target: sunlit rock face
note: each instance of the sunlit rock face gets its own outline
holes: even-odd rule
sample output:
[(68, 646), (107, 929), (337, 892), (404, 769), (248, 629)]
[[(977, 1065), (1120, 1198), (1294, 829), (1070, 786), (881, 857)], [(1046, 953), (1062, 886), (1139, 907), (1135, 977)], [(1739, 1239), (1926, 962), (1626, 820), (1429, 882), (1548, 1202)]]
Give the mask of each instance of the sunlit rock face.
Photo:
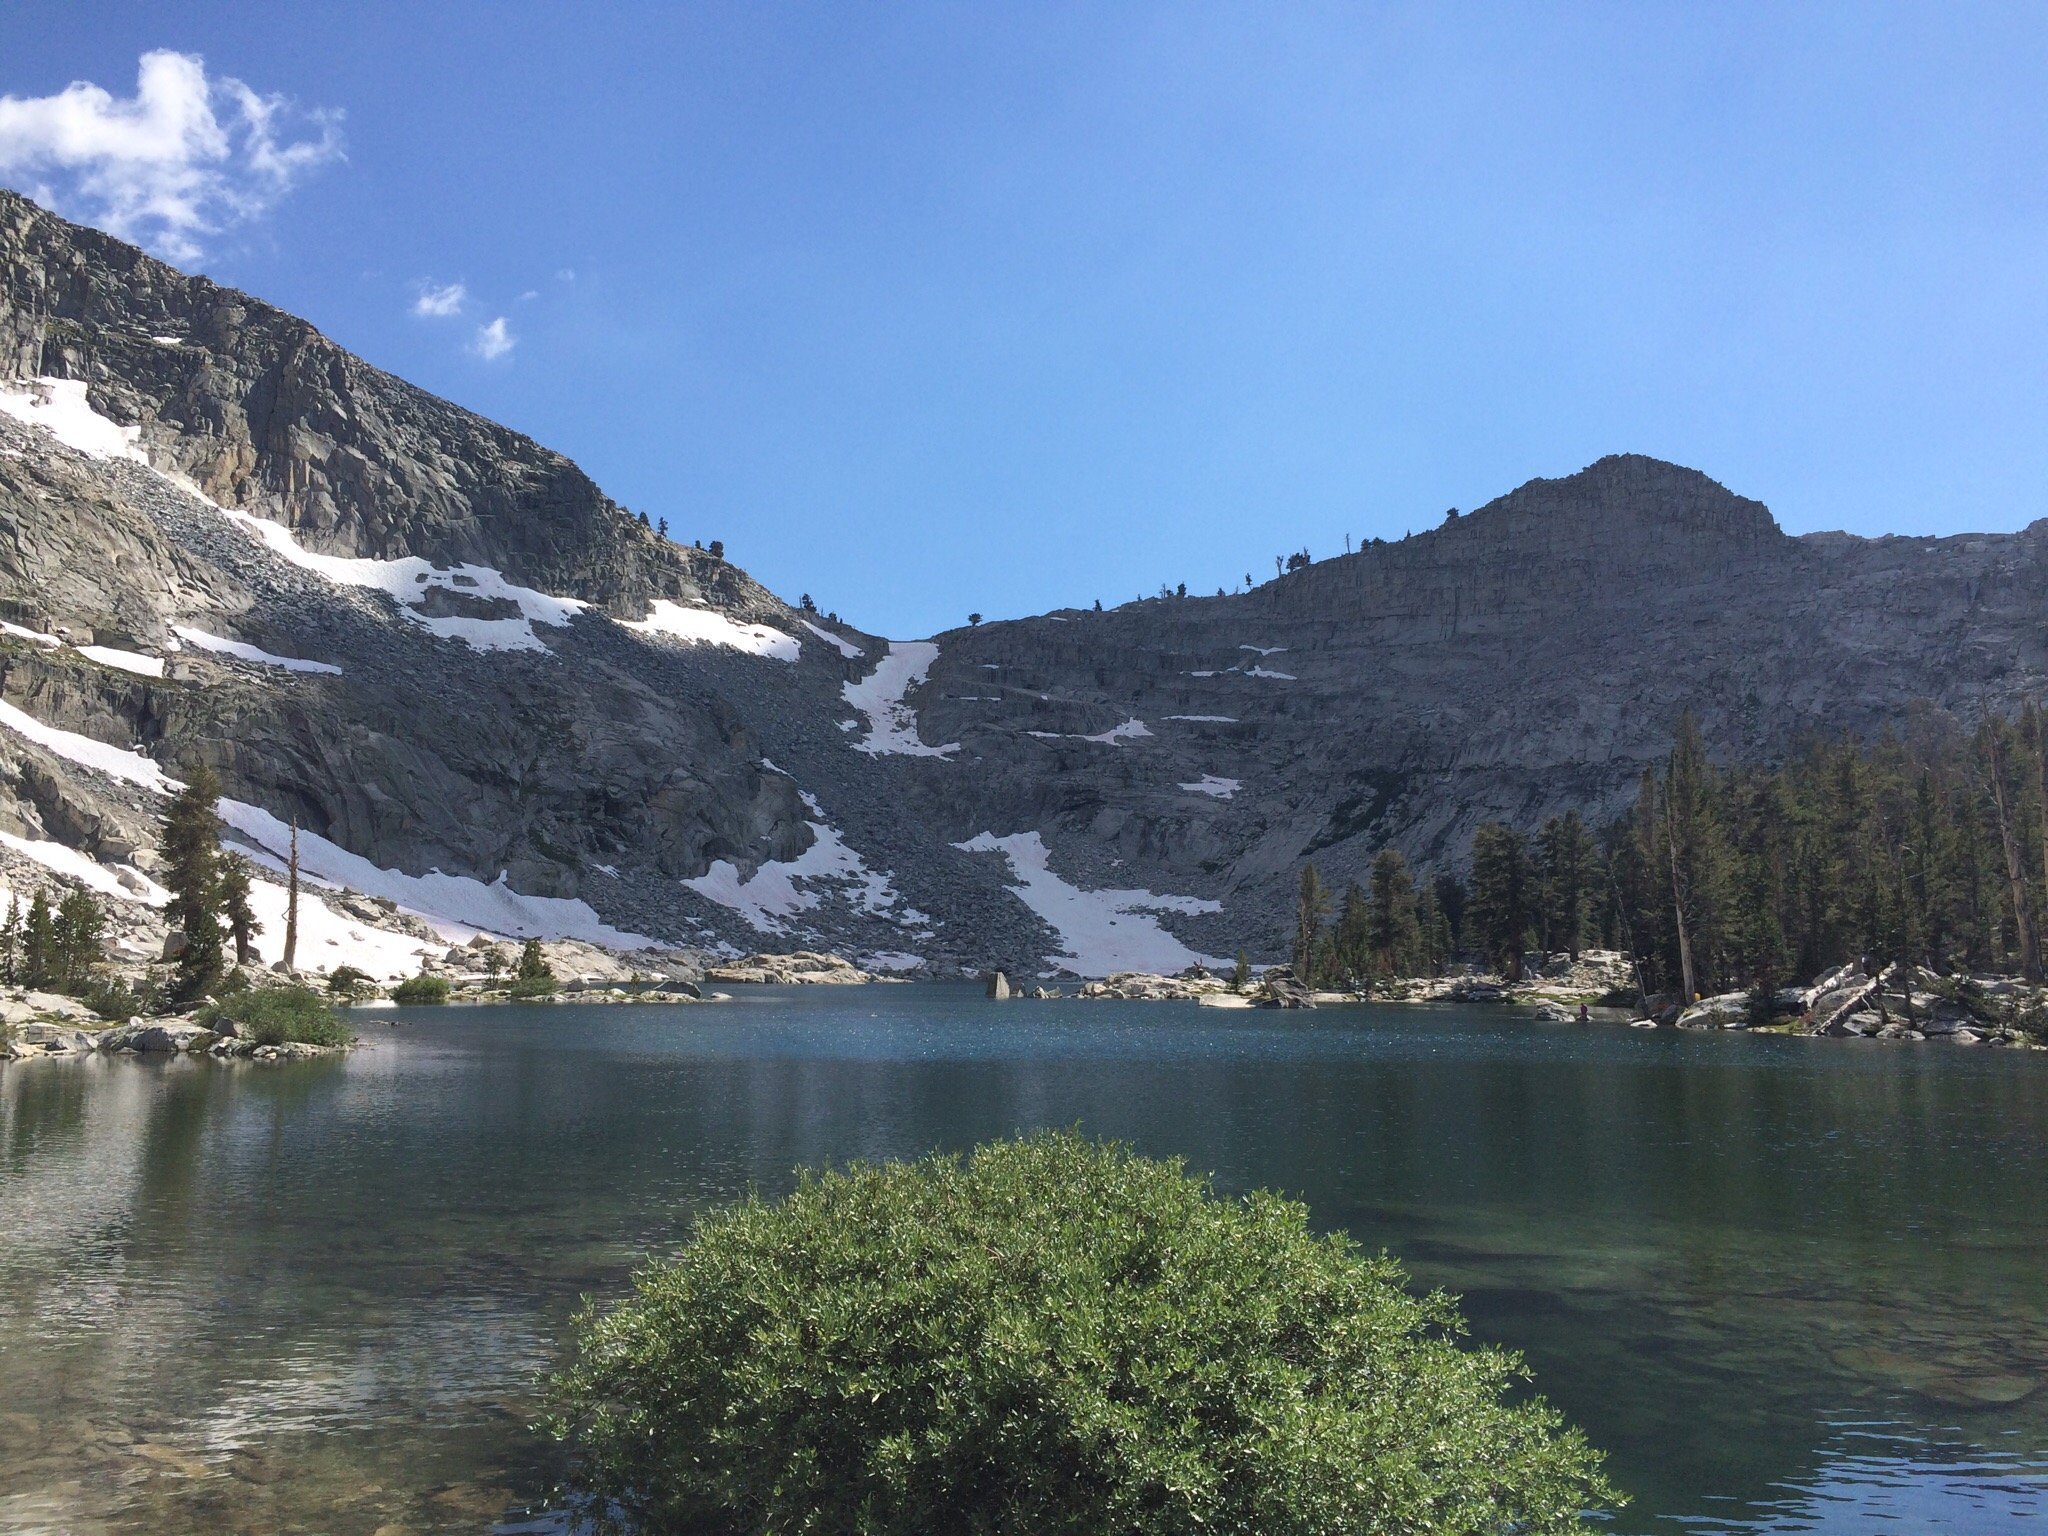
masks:
[[(783, 603), (728, 560), (657, 537), (562, 456), (377, 370), (288, 315), (0, 192), (0, 621), (0, 697), (35, 720), (181, 768), (207, 760), (232, 796), (404, 875), (445, 874), (584, 905), (617, 930), (744, 952), (801, 945), (1020, 976), (1282, 951), (1291, 885), (1306, 860), (1339, 887), (1389, 844), (1423, 865), (1458, 866), (1479, 820), (1615, 815), (1688, 706), (1721, 756), (1771, 757), (1806, 731), (1913, 730), (2038, 694), (2048, 659), (2044, 532), (1938, 539), (1785, 536), (1766, 509), (1692, 470), (1633, 455), (1528, 485), (1427, 533), (1314, 563), (1232, 596), (1155, 599), (890, 641)], [(115, 856), (148, 842), (150, 794), (0, 730), (0, 829)]]

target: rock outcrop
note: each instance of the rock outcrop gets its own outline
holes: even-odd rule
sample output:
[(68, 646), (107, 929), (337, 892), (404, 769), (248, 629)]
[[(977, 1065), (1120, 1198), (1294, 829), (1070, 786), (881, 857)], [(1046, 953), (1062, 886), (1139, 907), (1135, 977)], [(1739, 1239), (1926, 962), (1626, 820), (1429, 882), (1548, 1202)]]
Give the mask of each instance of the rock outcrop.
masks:
[[(1339, 887), (1392, 845), (1422, 868), (1460, 866), (1477, 822), (1616, 813), (1689, 706), (1720, 757), (1768, 760), (1801, 733), (1962, 725), (2048, 687), (2048, 529), (1940, 539), (1786, 536), (1765, 508), (1695, 471), (1629, 454), (1527, 485), (1429, 532), (1314, 563), (1233, 597), (1158, 599), (989, 623), (904, 647), (784, 604), (728, 560), (658, 537), (559, 454), (374, 369), (295, 318), (0, 192), (0, 622), (0, 701), (30, 720), (178, 773), (207, 762), (233, 798), (400, 876), (582, 904), (589, 922), (690, 951), (833, 948), (872, 968), (1103, 974), (1285, 952), (1293, 885), (1307, 860)], [(12, 727), (0, 730), (0, 830), (125, 868), (148, 854), (160, 800), (137, 773), (107, 773)], [(85, 448), (43, 430), (59, 417), (88, 429)], [(553, 917), (511, 931), (570, 932)]]

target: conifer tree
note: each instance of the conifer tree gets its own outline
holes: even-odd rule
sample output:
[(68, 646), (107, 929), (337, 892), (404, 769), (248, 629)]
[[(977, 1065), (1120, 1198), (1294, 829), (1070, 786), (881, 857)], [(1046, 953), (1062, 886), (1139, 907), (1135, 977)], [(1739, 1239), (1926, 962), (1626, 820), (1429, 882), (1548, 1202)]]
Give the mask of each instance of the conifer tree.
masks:
[(4, 923), (0, 925), (0, 981), (9, 986), (20, 985), (21, 953), (23, 917), (18, 895), (10, 891), (8, 908)]
[(167, 809), (163, 828), (163, 852), (166, 864), (165, 883), (171, 894), (166, 915), (185, 932), (185, 946), (178, 958), (172, 996), (184, 1003), (198, 998), (219, 979), (224, 964), (221, 928), (221, 860), (217, 806), (220, 786), (210, 768), (201, 763)]
[(74, 890), (67, 893), (59, 905), (53, 921), (54, 956), (52, 983), (58, 990), (74, 992), (84, 989), (90, 979), (92, 966), (99, 960), (105, 921), (104, 910), (98, 900), (85, 890)]
[(252, 875), (247, 859), (238, 854), (223, 855), (220, 863), (219, 894), (221, 915), (233, 939), (236, 965), (245, 967), (255, 963), (254, 936), (263, 929), (251, 906)]
[(1489, 821), (1476, 828), (1472, 844), (1472, 875), (1465, 911), (1468, 942), (1511, 979), (1520, 978), (1522, 953), (1527, 941), (1530, 922), (1530, 886), (1526, 843), (1521, 833), (1502, 823)]
[(1369, 901), (1364, 891), (1354, 881), (1348, 885), (1339, 904), (1335, 932), (1331, 946), (1333, 957), (1332, 969), (1345, 979), (1371, 974), (1375, 970), (1371, 954)]
[(295, 973), (299, 920), (299, 855), (297, 818), (295, 814), (291, 822), (288, 871), (286, 925), (281, 959), (286, 974)]
[(1397, 849), (1387, 848), (1376, 856), (1370, 875), (1370, 894), (1367, 916), (1368, 948), (1372, 965), (1379, 973), (1391, 976), (1411, 974), (1417, 965), (1421, 939), (1413, 877), (1405, 858)]
[(1598, 847), (1575, 809), (1545, 822), (1539, 837), (1542, 872), (1542, 924), (1545, 949), (1568, 951), (1575, 960), (1584, 946), (1599, 881), (1600, 868)]
[(30, 988), (38, 989), (50, 986), (56, 974), (59, 952), (52, 911), (46, 894), (39, 889), (32, 898), (23, 928), (21, 975), (22, 984)]
[(1329, 916), (1330, 904), (1328, 894), (1314, 865), (1304, 864), (1298, 887), (1293, 963), (1296, 976), (1305, 983), (1311, 982), (1322, 939), (1323, 924)]
[(555, 980), (555, 976), (544, 955), (538, 938), (528, 938), (523, 945), (515, 979), (521, 982), (551, 982)]

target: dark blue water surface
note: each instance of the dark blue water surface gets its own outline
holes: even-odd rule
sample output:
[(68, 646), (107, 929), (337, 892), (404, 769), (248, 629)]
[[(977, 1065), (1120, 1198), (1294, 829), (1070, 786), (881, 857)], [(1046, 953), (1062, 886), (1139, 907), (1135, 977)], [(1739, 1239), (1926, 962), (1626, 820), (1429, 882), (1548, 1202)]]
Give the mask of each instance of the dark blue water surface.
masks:
[(1271, 1185), (1306, 1200), (1318, 1221), (1401, 1255), (1420, 1284), (1457, 1290), (1478, 1335), (1525, 1351), (1541, 1388), (1603, 1447), (1634, 1502), (1614, 1523), (1627, 1532), (2048, 1532), (2048, 1053), (1545, 1026), (1502, 1010), (1366, 1007), (1283, 1016), (1142, 1003), (988, 1003), (966, 987), (753, 991), (717, 1006), (451, 1009), (358, 1014), (366, 1046), (344, 1059), (289, 1065), (53, 1060), (0, 1067), (0, 1531), (395, 1533), (547, 1527), (532, 1507), (559, 1469), (528, 1425), (534, 1376), (552, 1361), (581, 1294), (615, 1295), (634, 1262), (677, 1241), (694, 1209), (753, 1187), (780, 1192), (797, 1166), (953, 1148), (1028, 1127), (1076, 1124), (1212, 1173), (1226, 1191)]

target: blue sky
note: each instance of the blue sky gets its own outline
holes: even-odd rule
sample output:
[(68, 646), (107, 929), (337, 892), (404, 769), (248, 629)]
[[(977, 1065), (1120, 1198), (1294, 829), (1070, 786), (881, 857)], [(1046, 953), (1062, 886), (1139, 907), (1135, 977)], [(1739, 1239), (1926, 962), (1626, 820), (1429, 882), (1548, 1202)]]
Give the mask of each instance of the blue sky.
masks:
[[(2048, 513), (2047, 7), (1818, 6), (603, 5), (59, 5), (20, 0), (0, 10), (0, 92), (30, 104), (82, 79), (131, 98), (145, 51), (198, 54), (221, 122), (243, 134), (190, 191), (196, 222), (154, 228), (156, 248), (303, 315), (370, 360), (570, 453), (617, 498), (727, 549), (769, 585), (896, 636), (1186, 583), (1199, 592), (1267, 573), (1276, 552), (1402, 532), (1616, 450), (1678, 459), (1770, 504), (1787, 528), (1919, 533), (2014, 528)], [(20, 108), (9, 182), (141, 228), (78, 164), (31, 163), (39, 109)], [(259, 155), (228, 78), (268, 101)]]

